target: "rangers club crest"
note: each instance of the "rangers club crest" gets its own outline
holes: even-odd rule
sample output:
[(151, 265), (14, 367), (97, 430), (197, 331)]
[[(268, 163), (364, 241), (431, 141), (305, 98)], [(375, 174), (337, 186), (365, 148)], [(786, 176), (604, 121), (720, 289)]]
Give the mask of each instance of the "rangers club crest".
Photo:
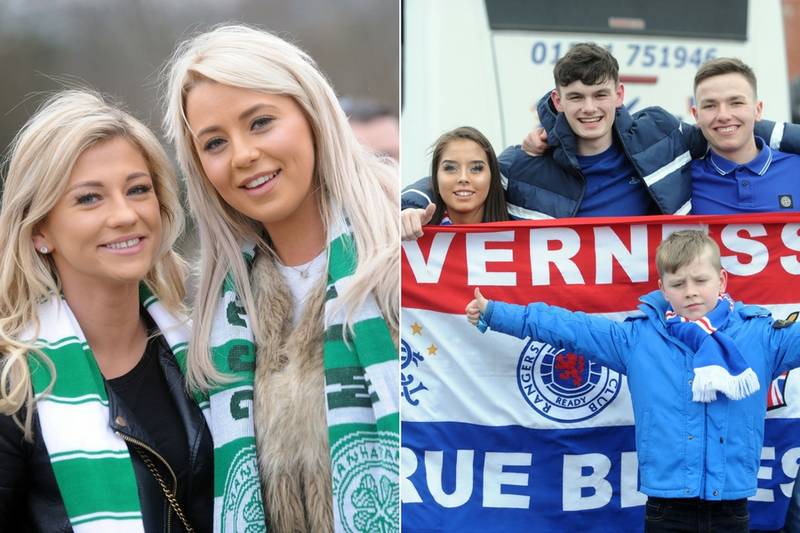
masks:
[(517, 367), (517, 380), (520, 391), (528, 404), (542, 416), (560, 422), (579, 422), (595, 416), (612, 402), (619, 392), (621, 384), (621, 374), (589, 360), (582, 355), (556, 351), (551, 345), (534, 340), (530, 340), (520, 356)]

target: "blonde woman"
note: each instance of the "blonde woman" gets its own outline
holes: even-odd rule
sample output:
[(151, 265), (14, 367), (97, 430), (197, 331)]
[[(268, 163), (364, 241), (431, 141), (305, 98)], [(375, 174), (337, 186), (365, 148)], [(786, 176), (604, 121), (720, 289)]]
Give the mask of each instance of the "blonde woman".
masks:
[[(396, 342), (399, 302), (399, 235), (396, 169), (360, 148), (330, 86), (310, 57), (293, 45), (269, 33), (244, 26), (223, 26), (184, 42), (175, 53), (168, 70), (166, 133), (175, 145), (180, 167), (186, 178), (190, 205), (197, 218), (201, 244), (200, 276), (187, 373), (190, 384), (214, 394), (232, 368), (255, 368), (254, 383), (237, 383), (226, 388), (241, 393), (234, 406), (243, 432), (254, 422), (264, 507), (270, 531), (399, 531), (398, 464), (398, 368)], [(252, 340), (256, 348), (244, 350)]]
[(176, 180), (167, 157), (155, 136), (143, 124), (90, 91), (72, 90), (53, 95), (26, 124), (11, 144), (0, 213), (0, 531), (113, 531), (118, 532), (211, 531), (213, 487), (212, 440), (201, 409), (186, 393), (176, 356), (184, 352), (189, 330), (180, 319), (185, 264), (171, 249), (184, 224)]

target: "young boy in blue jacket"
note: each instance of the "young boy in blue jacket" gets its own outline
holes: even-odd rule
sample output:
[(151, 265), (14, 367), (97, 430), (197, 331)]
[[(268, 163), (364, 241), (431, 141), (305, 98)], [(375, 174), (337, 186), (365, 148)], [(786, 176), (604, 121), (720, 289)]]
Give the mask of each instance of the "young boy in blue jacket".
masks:
[(767, 386), (775, 375), (800, 365), (800, 327), (774, 320), (767, 309), (735, 302), (725, 292), (728, 274), (721, 267), (719, 246), (702, 231), (686, 230), (673, 233), (656, 249), (659, 289), (641, 297), (640, 314), (619, 322), (540, 303), (524, 306), (486, 300), (476, 287), (475, 298), (466, 306), (466, 316), (471, 323), (520, 338), (530, 337), (570, 352), (580, 353), (627, 376), (634, 411), (641, 492), (647, 495), (645, 532), (704, 531), (748, 532), (750, 527), (746, 498), (755, 494), (764, 428)]

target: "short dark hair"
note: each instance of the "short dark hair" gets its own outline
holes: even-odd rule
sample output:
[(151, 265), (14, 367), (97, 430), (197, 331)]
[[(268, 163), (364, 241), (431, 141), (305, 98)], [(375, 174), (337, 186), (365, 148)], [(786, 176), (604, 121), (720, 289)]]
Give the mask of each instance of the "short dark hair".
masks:
[(436, 209), (430, 223), (434, 225), (440, 224), (447, 208), (440, 194), (437, 173), (442, 154), (449, 143), (456, 140), (469, 140), (474, 142), (482, 148), (487, 159), (490, 173), (490, 185), (484, 208), (482, 222), (493, 222), (509, 220), (497, 157), (490, 142), (481, 132), (472, 127), (464, 126), (443, 133), (432, 146), (431, 179)]
[(619, 81), (619, 64), (612, 54), (604, 48), (594, 43), (578, 43), (571, 48), (555, 65), (553, 72), (556, 88), (568, 85), (578, 80), (587, 85), (596, 85), (611, 79), (615, 84)]
[(738, 58), (726, 57), (709, 60), (702, 64), (697, 71), (694, 78), (694, 90), (695, 92), (699, 84), (709, 78), (721, 75), (734, 73), (742, 75), (752, 87), (754, 97), (757, 96), (757, 84), (756, 77), (751, 67), (750, 67)]

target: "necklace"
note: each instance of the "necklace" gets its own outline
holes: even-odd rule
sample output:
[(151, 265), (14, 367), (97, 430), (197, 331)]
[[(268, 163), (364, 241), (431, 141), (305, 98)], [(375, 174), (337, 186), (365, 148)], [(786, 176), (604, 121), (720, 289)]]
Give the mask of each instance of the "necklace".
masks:
[(319, 255), (307, 263), (297, 266), (287, 265), (280, 260), (276, 254), (276, 258), (280, 266), (285, 271), (290, 270), (296, 273), (303, 280), (309, 279), (311, 275), (315, 273), (316, 267), (319, 266), (325, 255), (325, 249)]
[(298, 273), (302, 279), (308, 279), (310, 271), (315, 261), (311, 261), (305, 265), (305, 268), (299, 268), (294, 266), (286, 265), (282, 265)]

